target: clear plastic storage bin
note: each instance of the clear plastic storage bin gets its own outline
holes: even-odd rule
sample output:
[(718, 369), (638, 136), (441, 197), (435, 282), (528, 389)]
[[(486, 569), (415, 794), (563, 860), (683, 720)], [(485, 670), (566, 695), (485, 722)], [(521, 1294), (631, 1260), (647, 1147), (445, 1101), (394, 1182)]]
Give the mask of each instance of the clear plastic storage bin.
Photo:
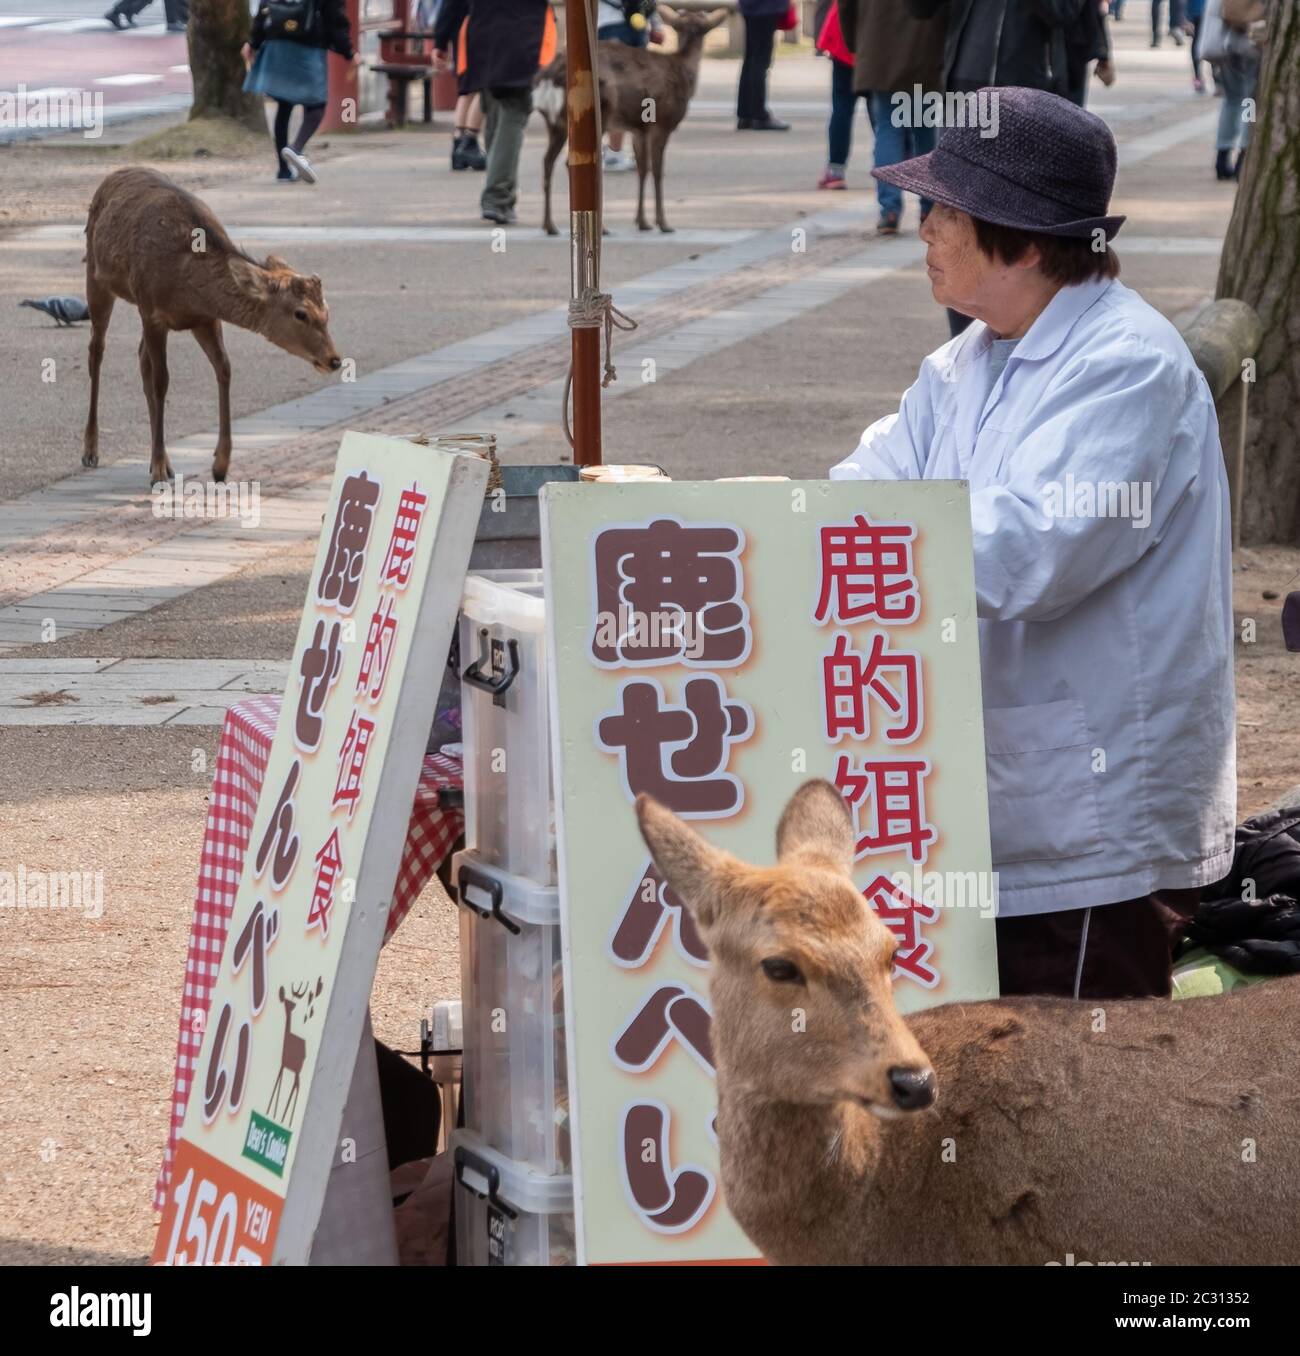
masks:
[(572, 1178), (568, 1176), (548, 1176), (531, 1171), (489, 1147), (470, 1131), (457, 1130), (454, 1144), (457, 1265), (503, 1265), (512, 1266), (571, 1265), (576, 1263)]
[(544, 885), (556, 884), (556, 831), (550, 756), (547, 656), (542, 570), (516, 570), (470, 575), (466, 579), (459, 625), (459, 652), (464, 753), (466, 841), (489, 864)]
[(558, 890), (509, 874), (486, 863), (472, 850), (455, 854), (452, 871), (460, 902), (463, 1033), (463, 1094), (465, 1126), (506, 1157), (545, 1175), (568, 1174), (571, 1162), (564, 1034), (564, 1014)]

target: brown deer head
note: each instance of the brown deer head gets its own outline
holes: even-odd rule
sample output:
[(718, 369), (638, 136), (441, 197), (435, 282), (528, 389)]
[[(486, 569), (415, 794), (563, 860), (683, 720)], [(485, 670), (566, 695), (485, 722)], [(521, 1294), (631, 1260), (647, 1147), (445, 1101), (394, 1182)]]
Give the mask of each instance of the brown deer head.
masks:
[(874, 914), (851, 878), (856, 843), (850, 815), (839, 792), (826, 781), (814, 780), (799, 789), (786, 806), (777, 828), (777, 866), (753, 867), (710, 845), (675, 815), (644, 794), (636, 802), (641, 832), (661, 873), (690, 910), (710, 951), (714, 1041), (720, 1088), (742, 1087), (772, 1101), (823, 1105), (850, 1099), (884, 1118), (927, 1106), (934, 1100), (934, 1076), (927, 1057), (896, 1010), (890, 977), (895, 938)]
[(232, 275), (246, 305), (254, 312), (255, 321), (248, 326), (279, 347), (311, 363), (320, 373), (336, 372), (343, 365), (328, 329), (329, 309), (324, 299), (321, 278), (297, 273), (278, 257), (269, 256), (263, 266), (241, 258), (231, 259)]

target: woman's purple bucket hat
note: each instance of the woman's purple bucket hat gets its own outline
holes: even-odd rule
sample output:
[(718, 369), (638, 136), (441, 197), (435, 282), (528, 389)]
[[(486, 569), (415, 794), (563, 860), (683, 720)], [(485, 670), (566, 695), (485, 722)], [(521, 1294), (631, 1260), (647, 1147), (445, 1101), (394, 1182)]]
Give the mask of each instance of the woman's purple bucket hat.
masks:
[(945, 127), (933, 152), (872, 171), (876, 178), (991, 223), (1050, 235), (1087, 238), (1100, 229), (1110, 241), (1126, 218), (1107, 214), (1116, 171), (1116, 144), (1106, 122), (1065, 99), (1044, 91), (1019, 87), (989, 88), (962, 97), (997, 109), (992, 136), (973, 118), (970, 125)]

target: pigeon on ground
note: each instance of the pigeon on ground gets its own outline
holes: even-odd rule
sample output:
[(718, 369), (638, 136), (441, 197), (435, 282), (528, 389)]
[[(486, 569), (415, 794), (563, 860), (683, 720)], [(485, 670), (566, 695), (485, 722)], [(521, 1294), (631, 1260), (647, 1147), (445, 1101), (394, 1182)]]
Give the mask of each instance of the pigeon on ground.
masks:
[(28, 307), (42, 311), (54, 318), (59, 325), (69, 325), (90, 319), (86, 301), (74, 296), (54, 296), (39, 300), (22, 300), (19, 307)]

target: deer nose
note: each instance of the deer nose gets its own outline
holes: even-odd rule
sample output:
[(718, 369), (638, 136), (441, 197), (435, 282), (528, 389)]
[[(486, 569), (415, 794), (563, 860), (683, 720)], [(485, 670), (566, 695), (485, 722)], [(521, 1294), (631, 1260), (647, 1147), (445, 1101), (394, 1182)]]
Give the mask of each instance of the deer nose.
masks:
[(923, 1109), (933, 1103), (935, 1094), (935, 1079), (933, 1071), (928, 1068), (914, 1068), (894, 1067), (887, 1072), (895, 1104), (901, 1109), (907, 1111)]
[(330, 361), (329, 365), (331, 370), (336, 371), (340, 369), (342, 365), (342, 359), (336, 355)]

